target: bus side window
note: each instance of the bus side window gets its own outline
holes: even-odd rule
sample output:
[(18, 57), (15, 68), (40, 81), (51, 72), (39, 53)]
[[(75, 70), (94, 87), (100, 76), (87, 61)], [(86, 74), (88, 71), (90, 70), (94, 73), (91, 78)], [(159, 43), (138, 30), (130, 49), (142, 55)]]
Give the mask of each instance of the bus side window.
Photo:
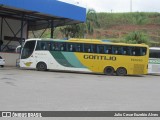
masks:
[(122, 55), (123, 53), (123, 48), (121, 46), (117, 46), (117, 53), (118, 55)]
[(118, 50), (115, 50), (115, 54), (118, 54)]
[(54, 51), (55, 49), (55, 47), (53, 43), (51, 45), (51, 51)]
[(135, 56), (141, 56), (142, 54), (141, 50), (140, 49), (142, 48), (138, 47), (135, 47)]
[(97, 45), (96, 44), (92, 44), (92, 51), (93, 53), (97, 53)]
[(112, 46), (112, 54), (117, 54), (118, 53), (117, 46)]
[(134, 56), (140, 56), (141, 52), (140, 53), (140, 48), (136, 47), (131, 47), (131, 55)]
[(123, 51), (124, 51), (122, 46), (112, 46), (112, 54), (115, 54), (120, 55), (124, 54)]
[(158, 50), (150, 49), (149, 56), (151, 58), (160, 58), (160, 51)]
[(136, 54), (135, 51), (132, 51), (132, 55), (135, 55)]
[(45, 42), (41, 42), (41, 49), (43, 50), (47, 50), (46, 43)]
[(66, 44), (64, 43), (60, 43), (60, 50), (62, 51), (66, 51)]
[(125, 48), (124, 46), (124, 50), (126, 50), (126, 55), (127, 55), (131, 56), (132, 54), (132, 47), (126, 46)]
[(37, 41), (36, 51), (37, 50), (41, 50), (41, 45), (40, 41)]
[(51, 44), (51, 51), (54, 51), (55, 49), (55, 45), (53, 41)]
[(135, 55), (135, 48), (133, 47), (129, 47), (130, 51), (130, 55), (133, 56)]
[(147, 49), (145, 48), (141, 48), (142, 50), (142, 54), (143, 56), (146, 55)]
[(77, 52), (80, 52), (81, 50), (81, 46), (79, 45), (77, 45)]
[(122, 55), (124, 54), (123, 47), (121, 47), (123, 46), (119, 47), (119, 54)]
[(98, 45), (98, 53), (103, 54), (105, 53), (104, 46), (105, 45)]
[(111, 54), (112, 52), (112, 48), (111, 50), (112, 47), (108, 45), (106, 46), (104, 47), (106, 47), (105, 52), (107, 54)]
[(88, 53), (92, 52), (91, 45), (89, 44), (84, 44), (84, 52)]
[(68, 51), (72, 52), (76, 52), (75, 45), (74, 43), (68, 43)]
[(106, 48), (105, 53), (107, 53), (108, 55), (109, 51), (108, 48), (107, 50)]
[(47, 45), (51, 43), (48, 42), (40, 41), (37, 42), (36, 50), (51, 50), (48, 48), (51, 48)]
[(58, 51), (59, 49), (59, 44), (57, 43), (55, 43), (55, 50)]
[(76, 46), (76, 51), (79, 52), (83, 52), (83, 44), (79, 43), (77, 43)]
[(123, 46), (122, 49), (122, 54), (125, 55), (130, 55), (129, 52), (129, 48), (127, 46)]
[(115, 54), (115, 49), (113, 45), (112, 48), (111, 54)]
[(50, 52), (51, 48), (51, 43), (50, 42), (46, 42), (46, 50), (49, 50)]
[(51, 51), (58, 51), (59, 50), (59, 46), (58, 42), (52, 42), (51, 45), (50, 49), (51, 47)]
[(70, 45), (69, 50), (69, 51), (73, 51), (73, 45)]

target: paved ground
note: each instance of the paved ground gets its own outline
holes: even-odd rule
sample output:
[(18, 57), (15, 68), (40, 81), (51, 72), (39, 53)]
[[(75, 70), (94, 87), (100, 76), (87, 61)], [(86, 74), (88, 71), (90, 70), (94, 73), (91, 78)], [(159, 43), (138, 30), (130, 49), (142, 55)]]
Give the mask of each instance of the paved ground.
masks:
[(46, 72), (42, 72), (33, 70), (21, 70), (14, 68), (4, 67), (6, 68), (0, 68), (0, 111), (13, 111), (17, 110), (19, 111), (23, 110), (28, 111), (74, 111), (160, 111), (160, 75), (135, 76), (111, 76), (88, 74), (72, 73), (56, 72), (50, 71)]

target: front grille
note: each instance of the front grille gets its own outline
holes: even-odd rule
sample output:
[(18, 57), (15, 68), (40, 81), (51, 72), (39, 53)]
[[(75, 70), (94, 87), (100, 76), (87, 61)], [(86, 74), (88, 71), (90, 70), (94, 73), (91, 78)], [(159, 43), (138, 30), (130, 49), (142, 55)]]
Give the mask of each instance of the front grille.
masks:
[(145, 66), (142, 64), (134, 64), (134, 66), (133, 73), (136, 74), (144, 74), (144, 70)]

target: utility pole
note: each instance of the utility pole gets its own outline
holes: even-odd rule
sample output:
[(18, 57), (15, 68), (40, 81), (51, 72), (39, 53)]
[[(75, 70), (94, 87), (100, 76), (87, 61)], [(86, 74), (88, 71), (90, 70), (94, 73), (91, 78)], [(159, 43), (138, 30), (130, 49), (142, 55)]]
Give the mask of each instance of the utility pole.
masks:
[(132, 0), (130, 0), (130, 12), (132, 12)]

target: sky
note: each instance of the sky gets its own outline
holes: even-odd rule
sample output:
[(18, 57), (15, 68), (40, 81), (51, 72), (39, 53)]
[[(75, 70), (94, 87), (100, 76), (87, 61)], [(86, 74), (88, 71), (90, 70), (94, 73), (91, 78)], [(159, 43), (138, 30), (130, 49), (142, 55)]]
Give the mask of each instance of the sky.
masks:
[(66, 2), (77, 5), (84, 7), (88, 9), (91, 8), (95, 10), (97, 12), (115, 12), (113, 13), (120, 12), (160, 12), (160, 0), (58, 0), (61, 1)]

